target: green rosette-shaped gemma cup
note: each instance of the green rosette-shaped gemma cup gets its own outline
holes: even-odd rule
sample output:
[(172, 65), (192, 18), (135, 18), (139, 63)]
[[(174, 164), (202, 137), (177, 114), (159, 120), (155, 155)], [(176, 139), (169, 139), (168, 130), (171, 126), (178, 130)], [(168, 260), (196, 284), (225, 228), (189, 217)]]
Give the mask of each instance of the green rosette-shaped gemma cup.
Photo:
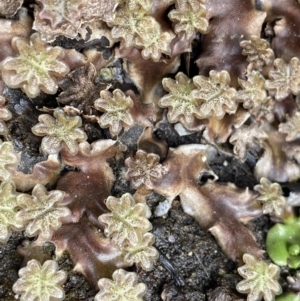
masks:
[(291, 268), (295, 269), (300, 266), (300, 218), (292, 218), (284, 221), (284, 225), (279, 223), (272, 227), (269, 231), (267, 235), (267, 239), (266, 243), (267, 247), (267, 252), (272, 260), (279, 266), (285, 266), (287, 265)]

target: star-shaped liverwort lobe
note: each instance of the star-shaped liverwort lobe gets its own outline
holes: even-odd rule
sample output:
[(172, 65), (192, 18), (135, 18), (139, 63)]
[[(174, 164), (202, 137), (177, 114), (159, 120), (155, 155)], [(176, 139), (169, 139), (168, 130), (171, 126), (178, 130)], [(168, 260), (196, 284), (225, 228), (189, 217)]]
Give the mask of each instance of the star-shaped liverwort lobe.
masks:
[(55, 118), (48, 114), (43, 114), (39, 116), (39, 123), (32, 128), (33, 133), (38, 136), (45, 136), (42, 141), (41, 148), (44, 153), (53, 154), (58, 153), (62, 148), (66, 148), (69, 153), (73, 155), (76, 155), (78, 151), (78, 143), (87, 140), (87, 135), (83, 130), (79, 128), (82, 124), (82, 119), (78, 116), (67, 116), (62, 109), (56, 108), (53, 114)]
[(122, 128), (128, 129), (134, 125), (134, 120), (130, 114), (129, 109), (133, 107), (133, 101), (130, 96), (126, 96), (124, 92), (119, 89), (115, 89), (112, 93), (106, 90), (100, 91), (100, 98), (95, 101), (95, 108), (105, 113), (99, 118), (99, 125), (103, 128), (108, 128), (112, 136), (116, 136), (121, 132)]
[(151, 153), (149, 154), (142, 150), (138, 150), (134, 158), (130, 157), (126, 159), (125, 163), (127, 170), (125, 175), (126, 179), (131, 180), (132, 186), (136, 189), (140, 189), (138, 188), (144, 187), (148, 189), (153, 189), (153, 180), (161, 178), (164, 172), (162, 165), (159, 163), (160, 157), (156, 154)]
[(123, 5), (117, 9), (114, 18), (112, 22), (113, 27), (111, 32), (114, 39), (120, 39), (124, 41), (125, 47), (130, 47), (135, 46), (135, 39), (138, 35), (138, 23), (146, 16), (148, 12), (148, 8), (144, 9), (144, 8), (138, 6), (138, 8), (130, 9), (133, 7), (127, 5)]
[(277, 281), (279, 277), (280, 269), (277, 265), (273, 264), (268, 264), (260, 259), (258, 259), (253, 256), (249, 254), (244, 254), (243, 259), (245, 265), (238, 268), (238, 273), (245, 279), (237, 284), (237, 290), (242, 293), (248, 293), (247, 301), (260, 301), (263, 297), (265, 301), (273, 301), (275, 296), (282, 293), (282, 289), (280, 285)]
[(278, 183), (273, 183), (266, 178), (264, 178), (264, 177), (260, 179), (260, 185), (256, 185), (254, 186), (254, 190), (259, 192), (259, 196), (255, 199), (261, 202), (263, 206), (263, 213), (266, 214), (274, 215), (280, 218), (283, 216), (284, 209), (286, 208), (287, 204), (286, 198), (284, 196), (281, 187)]
[(21, 295), (20, 301), (32, 301), (37, 300), (52, 301), (54, 300), (59, 301), (65, 299), (65, 294), (62, 285), (67, 279), (67, 273), (64, 271), (59, 271), (57, 262), (53, 260), (46, 260), (42, 266), (37, 260), (33, 259), (27, 263), (27, 266), (19, 270), (19, 278), (13, 286), (13, 290), (16, 294)]
[(130, 265), (136, 264), (137, 266), (141, 266), (142, 269), (146, 271), (150, 271), (152, 270), (154, 266), (154, 262), (158, 259), (159, 255), (158, 251), (152, 246), (155, 242), (155, 238), (153, 234), (149, 233), (145, 233), (143, 236), (141, 241), (135, 245), (129, 245), (123, 248), (126, 253), (124, 257), (124, 261)]
[(62, 77), (70, 71), (69, 67), (61, 60), (65, 55), (64, 49), (58, 46), (52, 47), (42, 41), (38, 33), (34, 33), (30, 38), (30, 42), (28, 42), (22, 38), (18, 37), (13, 38), (12, 45), (16, 52), (20, 55), (16, 57), (8, 57), (1, 63), (2, 77), (5, 83), (12, 88), (20, 88), (25, 92), (27, 96), (32, 98), (37, 97), (40, 93), (42, 91), (48, 94), (55, 94), (58, 88), (57, 82), (57, 78)]
[(193, 96), (191, 92), (197, 88), (190, 77), (189, 79), (184, 73), (180, 72), (175, 76), (175, 80), (168, 78), (164, 78), (162, 82), (164, 89), (170, 93), (167, 94), (159, 100), (159, 106), (164, 108), (168, 108), (168, 113), (167, 115), (169, 122), (174, 123), (180, 121), (185, 127), (193, 123), (196, 117), (198, 117), (198, 112), (200, 109), (200, 102)]
[(152, 225), (146, 217), (147, 205), (141, 203), (135, 204), (134, 198), (128, 193), (125, 194), (119, 199), (111, 196), (107, 199), (106, 204), (107, 208), (111, 211), (111, 213), (103, 214), (99, 216), (99, 222), (105, 225), (105, 229), (104, 232), (107, 236), (112, 238), (112, 242), (120, 246), (128, 244), (132, 245), (136, 245), (141, 240), (141, 236), (148, 231), (152, 229)]
[(176, 9), (171, 11), (168, 16), (175, 24), (174, 30), (177, 35), (183, 32), (188, 40), (193, 39), (197, 31), (203, 34), (207, 33), (208, 27), (207, 10), (205, 6), (199, 1), (184, 1), (176, 1)]
[(142, 301), (144, 296), (146, 292), (146, 285), (142, 283), (137, 283), (138, 279), (137, 274), (131, 272), (127, 272), (123, 269), (119, 269), (114, 272), (112, 276), (113, 280), (107, 279), (108, 278), (103, 278), (98, 281), (98, 285), (101, 291), (95, 296), (95, 301), (110, 301), (114, 300), (123, 301)]
[(61, 227), (61, 219), (71, 215), (71, 211), (66, 207), (65, 207), (60, 204), (64, 197), (64, 191), (54, 190), (47, 192), (46, 188), (43, 185), (37, 184), (34, 188), (32, 192), (32, 196), (27, 194), (22, 194), (18, 196), (18, 204), (23, 208), (17, 214), (17, 218), (25, 224), (27, 224), (26, 229), (26, 233), (29, 237), (39, 235), (40, 240), (48, 240), (52, 238), (53, 232)]
[(280, 101), (287, 97), (291, 93), (297, 95), (300, 91), (300, 63), (298, 58), (293, 57), (289, 63), (285, 63), (284, 59), (278, 58), (273, 62), (273, 68), (269, 72), (269, 76), (270, 80), (266, 80), (265, 84), (266, 88), (269, 92), (274, 94), (276, 100)]
[(200, 108), (198, 114), (200, 118), (205, 118), (214, 117), (218, 119), (222, 119), (226, 113), (231, 114), (235, 113), (238, 105), (236, 100), (237, 92), (234, 88), (229, 87), (230, 81), (231, 81), (229, 73), (225, 71), (218, 72), (214, 70), (210, 70), (208, 78), (201, 75), (193, 77), (193, 81), (197, 88), (197, 89), (192, 91), (191, 95), (197, 99), (201, 102)]
[(139, 22), (138, 27), (138, 32), (139, 36), (135, 39), (136, 46), (143, 48), (142, 53), (141, 51), (142, 57), (146, 60), (152, 58), (156, 63), (160, 60), (162, 53), (169, 55), (171, 54), (171, 48), (170, 46), (171, 42), (175, 36), (172, 32), (162, 32), (160, 24), (152, 17), (148, 16)]

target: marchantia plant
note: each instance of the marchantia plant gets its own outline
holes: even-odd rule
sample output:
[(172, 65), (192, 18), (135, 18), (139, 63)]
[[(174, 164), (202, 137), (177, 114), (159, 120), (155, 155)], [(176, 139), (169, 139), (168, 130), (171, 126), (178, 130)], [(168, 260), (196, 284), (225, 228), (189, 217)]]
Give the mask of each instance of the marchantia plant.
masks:
[(261, 300), (300, 301), (300, 296), (300, 185), (300, 1), (296, 0), (85, 0), (3, 0), (0, 6), (0, 300), (69, 301), (205, 301)]

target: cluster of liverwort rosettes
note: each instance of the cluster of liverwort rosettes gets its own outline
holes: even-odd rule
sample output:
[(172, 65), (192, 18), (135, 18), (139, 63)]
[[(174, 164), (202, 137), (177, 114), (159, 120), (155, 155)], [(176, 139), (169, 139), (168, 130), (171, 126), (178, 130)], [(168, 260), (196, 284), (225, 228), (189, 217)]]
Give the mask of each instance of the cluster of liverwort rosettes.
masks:
[[(0, 240), (3, 244), (8, 241), (12, 230), (20, 231), (24, 230), (28, 237), (38, 237), (34, 244), (40, 244), (46, 241), (51, 241), (53, 236), (61, 226), (64, 220), (72, 219), (73, 212), (63, 204), (66, 193), (60, 190), (48, 191), (40, 182), (47, 184), (56, 180), (61, 168), (61, 164), (57, 159), (58, 153), (65, 152), (64, 159), (69, 158), (75, 160), (80, 148), (79, 144), (86, 140), (87, 136), (81, 128), (81, 118), (77, 116), (69, 116), (60, 109), (55, 109), (53, 115), (43, 114), (39, 116), (39, 123), (32, 128), (33, 133), (39, 136), (43, 136), (41, 148), (44, 153), (50, 154), (48, 160), (35, 165), (31, 174), (23, 174), (17, 170), (20, 159), (11, 142), (3, 142), (0, 146), (0, 174), (2, 182), (0, 187), (1, 191), (0, 210)], [(125, 194), (119, 199), (112, 197), (107, 198), (106, 206), (112, 213), (101, 214), (98, 221), (105, 226), (105, 233), (122, 253), (123, 263), (126, 266), (135, 264), (148, 271), (152, 269), (154, 263), (158, 257), (158, 251), (153, 247), (154, 237), (149, 231), (152, 227), (147, 218), (150, 211), (146, 204), (136, 204), (131, 195)], [(60, 272), (56, 273), (57, 267), (54, 262), (45, 262), (42, 267), (38, 261), (33, 260), (28, 263), (27, 267), (21, 270), (19, 274), (21, 278), (15, 283), (14, 288), (15, 293), (21, 295), (21, 300), (63, 300), (64, 296), (61, 285), (66, 280), (66, 272)], [(110, 301), (117, 288), (121, 296), (126, 292), (123, 300), (140, 300), (146, 291), (145, 285), (136, 283), (137, 276), (133, 273), (128, 274), (122, 270), (117, 270), (113, 276), (115, 283), (108, 279), (103, 279), (99, 282), (100, 294), (95, 300), (103, 297)], [(32, 190), (31, 194), (18, 192)]]
[(106, 236), (111, 238), (112, 242), (118, 246), (123, 250), (125, 255), (124, 258), (125, 263), (130, 265), (135, 264), (142, 267), (143, 270), (149, 271), (153, 269), (153, 265), (159, 255), (157, 250), (152, 246), (155, 240), (154, 235), (148, 232), (153, 228), (147, 217), (149, 210), (146, 204), (139, 203), (135, 205), (135, 199), (128, 193), (123, 195), (120, 199), (111, 196), (107, 199), (106, 204), (107, 208), (112, 212), (110, 213), (100, 215), (99, 222), (105, 225), (105, 229), (104, 232)]
[(147, 0), (141, 1), (118, 1), (118, 6), (111, 22), (107, 24), (112, 27), (112, 37), (116, 40), (121, 40), (127, 48), (134, 47), (142, 49), (141, 54), (144, 59), (152, 59), (155, 61), (159, 61), (162, 55), (171, 55), (171, 45), (176, 37), (171, 26), (163, 19), (163, 15), (167, 13), (171, 4), (175, 4), (175, 9), (170, 11), (168, 15), (169, 19), (175, 23), (174, 30), (176, 34), (180, 36), (184, 35), (186, 39), (191, 41), (195, 36), (196, 32), (206, 33), (208, 27), (207, 12), (206, 8), (201, 1), (184, 1), (152, 2)]
[[(19, 278), (13, 286), (14, 292), (19, 296), (21, 301), (57, 301), (64, 300), (65, 296), (65, 293), (62, 287), (67, 278), (67, 274), (65, 271), (59, 270), (57, 262), (53, 260), (47, 260), (41, 265), (37, 260), (33, 259), (27, 263), (27, 266), (19, 270)], [(100, 291), (94, 298), (95, 301), (110, 301), (114, 300), (127, 301), (141, 301), (146, 292), (146, 285), (142, 283), (138, 283), (137, 275), (132, 272), (127, 272), (122, 269), (117, 269), (112, 276), (112, 280), (105, 278), (100, 279), (98, 283)]]
[[(26, 191), (28, 188), (19, 183), (23, 174), (17, 171), (17, 167), (19, 163), (18, 155), (14, 151), (13, 146), (11, 142), (3, 142), (0, 146), (0, 153), (1, 157), (0, 168), (0, 178), (2, 182), (0, 187), (1, 191), (0, 227), (0, 240), (3, 244), (8, 241), (12, 230), (16, 230), (20, 231), (25, 229), (26, 235), (30, 237), (38, 235), (42, 240), (51, 238), (54, 230), (57, 230), (61, 225), (60, 219), (70, 215), (70, 210), (59, 204), (64, 196), (64, 192), (57, 190), (47, 191), (45, 187), (41, 184), (34, 185), (31, 195), (19, 192), (24, 187)], [(27, 179), (30, 186), (31, 176), (36, 177), (36, 172), (39, 166), (30, 176), (23, 175), (23, 181)], [(42, 179), (42, 173), (39, 178)]]
[[(206, 123), (203, 120), (207, 118), (221, 120), (226, 115), (238, 115), (238, 103), (243, 103), (243, 107), (258, 121), (265, 120), (272, 122), (274, 117), (272, 113), (272, 107), (274, 107), (274, 102), (272, 96), (278, 101), (285, 99), (290, 93), (297, 95), (300, 89), (300, 66), (299, 59), (295, 57), (291, 59), (289, 63), (285, 63), (283, 59), (276, 59), (274, 62), (274, 55), (267, 42), (253, 35), (250, 41), (245, 41), (241, 42), (241, 46), (245, 48), (243, 54), (248, 55), (249, 63), (246, 76), (248, 80), (238, 78), (240, 90), (230, 86), (231, 79), (228, 72), (224, 70), (219, 72), (213, 70), (209, 72), (209, 78), (199, 74), (190, 79), (184, 73), (180, 72), (175, 76), (175, 81), (171, 78), (164, 78), (162, 82), (164, 89), (169, 93), (160, 99), (158, 105), (163, 108), (168, 108), (167, 119), (172, 123), (180, 122), (185, 127), (189, 130), (198, 130), (205, 127)], [(267, 81), (260, 71), (261, 67), (272, 63), (274, 64), (273, 68), (269, 70), (269, 78)]]
[(209, 76), (197, 75), (192, 78), (187, 77), (183, 72), (176, 73), (175, 79), (169, 78), (164, 78), (161, 83), (168, 93), (158, 100), (158, 106), (167, 109), (167, 118), (170, 123), (175, 123), (175, 129), (181, 135), (187, 135), (193, 132), (203, 131), (202, 137), (207, 142), (227, 147), (228, 142), (233, 145), (233, 153), (239, 157), (242, 161), (246, 160), (249, 149), (259, 152), (264, 151), (263, 155), (256, 165), (254, 173), (257, 180), (264, 177), (277, 182), (293, 181), (299, 179), (299, 105), (300, 77), (300, 65), (299, 58), (293, 57), (286, 61), (282, 58), (276, 58), (272, 49), (267, 41), (256, 36), (252, 36), (247, 40), (240, 42), (243, 55), (247, 56), (248, 65), (244, 73), (237, 77), (224, 70), (220, 71), (210, 70)]
[[(41, 170), (46, 167), (47, 165), (36, 167), (32, 174), (27, 176), (18, 171), (19, 157), (15, 152), (11, 142), (1, 142), (0, 149), (0, 180), (2, 181), (0, 187), (0, 243), (6, 243), (10, 237), (12, 230), (17, 231), (24, 231), (28, 237), (34, 237), (38, 236), (38, 240), (43, 241), (51, 239), (53, 232), (61, 226), (61, 219), (70, 215), (72, 211), (60, 204), (64, 196), (64, 192), (57, 190), (48, 191), (42, 184), (36, 184), (33, 188), (31, 194), (22, 193), (22, 186), (26, 191), (39, 176), (42, 181), (43, 176)], [(52, 260), (47, 260), (42, 267), (36, 259), (30, 260), (25, 268), (20, 269), (19, 273), (20, 279), (14, 284), (13, 289), (16, 294), (21, 296), (20, 300), (28, 301), (32, 300), (64, 300), (64, 292), (61, 286), (65, 281), (67, 277), (67, 273), (62, 271), (58, 271), (58, 266), (56, 262)], [(19, 182), (28, 180), (27, 184), (23, 185)]]
[(184, 74), (180, 72), (176, 75), (175, 80), (168, 78), (164, 78), (162, 83), (165, 90), (169, 92), (169, 93), (159, 100), (159, 107), (168, 108), (168, 112), (167, 116), (169, 121), (173, 123), (180, 121), (187, 129), (192, 129), (196, 123), (196, 119), (201, 119), (208, 118), (212, 116), (218, 119), (222, 119), (226, 113), (231, 114), (235, 113), (237, 108), (237, 104), (235, 100), (236, 96), (236, 90), (229, 87), (230, 81), (230, 74), (226, 71), (219, 72), (211, 71), (209, 77), (209, 78), (200, 75), (190, 79)]
[[(134, 200), (130, 194), (125, 194), (119, 199), (112, 197), (107, 198), (107, 206), (111, 213), (103, 214), (99, 217), (99, 221), (106, 225), (105, 230), (105, 234), (112, 239), (112, 242), (119, 246), (123, 250), (125, 263), (130, 265), (135, 264), (139, 265), (145, 270), (150, 271), (158, 256), (158, 252), (152, 245), (154, 242), (154, 236), (147, 232), (153, 227), (145, 216), (146, 209), (144, 204), (135, 204)], [(37, 260), (33, 259), (27, 263), (27, 266), (19, 271), (19, 278), (13, 287), (14, 292), (21, 296), (20, 300), (29, 301), (39, 300), (43, 301), (60, 300), (64, 300), (65, 295), (62, 285), (67, 280), (67, 273), (63, 271), (58, 271), (58, 264), (53, 260), (46, 260), (42, 266)], [(124, 271), (123, 269), (117, 269), (112, 276), (112, 280), (105, 278), (101, 278), (98, 283), (100, 291), (95, 297), (95, 301), (105, 300), (109, 301), (113, 300), (134, 301), (141, 301), (146, 292), (146, 285), (142, 283), (137, 283), (137, 274)], [(38, 231), (33, 228), (42, 229), (41, 235), (44, 240), (50, 240), (53, 233), (52, 228), (56, 230), (59, 226), (57, 217), (61, 217), (70, 214), (70, 210), (64, 207), (60, 207), (48, 209), (48, 215), (45, 211), (44, 206), (40, 205), (38, 209), (29, 200), (27, 206), (33, 214), (39, 209), (39, 215), (36, 220), (26, 233), (29, 237), (33, 235)], [(16, 222), (13, 229), (20, 230)], [(59, 191), (51, 191), (50, 194), (56, 193)], [(12, 213), (9, 217), (14, 221)], [(49, 220), (53, 223), (49, 228)], [(45, 196), (44, 191), (40, 193)], [(33, 190), (32, 195), (36, 194)]]
[[(291, 207), (300, 203), (285, 197), (278, 182), (290, 182), (300, 178), (300, 115), (299, 111), (300, 71), (297, 28), (299, 23), (298, 2), (294, 0), (278, 1), (255, 1), (256, 9), (251, 1), (228, 1), (220, 6), (218, 1), (167, 0), (163, 1), (136, 0), (88, 0), (37, 0), (34, 9), (33, 35), (31, 18), (22, 7), (23, 0), (0, 2), (0, 16), (11, 17), (19, 10), (15, 19), (7, 19), (0, 31), (1, 41), (6, 46), (0, 54), (1, 79), (11, 88), (20, 88), (31, 99), (43, 93), (55, 95), (62, 88), (57, 101), (71, 106), (54, 109), (53, 114), (40, 114), (38, 123), (32, 129), (34, 134), (42, 137), (41, 152), (50, 155), (47, 161), (35, 165), (31, 174), (24, 174), (18, 170), (19, 154), (15, 153), (11, 141), (0, 144), (0, 242), (6, 242), (12, 230), (24, 230), (28, 237), (38, 236), (37, 241), (50, 240), (55, 232), (62, 236), (67, 232), (68, 246), (76, 244), (76, 233), (72, 242), (68, 229), (82, 226), (85, 235), (105, 239), (123, 254), (125, 265), (135, 264), (148, 271), (152, 269), (159, 252), (153, 247), (154, 239), (149, 221), (150, 211), (144, 198), (153, 191), (161, 194), (170, 202), (178, 196), (186, 212), (194, 217), (202, 228), (212, 233), (227, 256), (234, 260), (243, 256), (246, 265), (237, 270), (246, 279), (237, 285), (238, 292), (248, 293), (248, 300), (273, 300), (281, 291), (278, 281), (278, 268), (259, 259), (261, 252), (252, 234), (242, 224), (262, 213), (269, 214), (274, 221), (281, 221), (268, 233), (267, 250), (275, 264), (296, 268), (300, 266), (299, 219), (291, 214)], [(86, 120), (96, 122), (114, 138), (135, 125), (150, 126), (166, 117), (179, 134), (186, 135), (192, 132), (202, 132), (203, 144), (182, 145), (164, 152), (152, 148), (149, 153), (141, 149), (125, 160), (126, 170), (125, 177), (137, 191), (134, 198), (127, 193), (118, 198), (109, 195), (115, 178), (106, 161), (109, 151), (91, 156), (99, 151), (97, 142), (90, 150), (87, 135), (82, 128), (82, 111)], [(256, 178), (260, 183), (252, 191), (241, 189), (232, 184), (221, 185), (206, 161), (217, 150), (209, 145), (214, 144), (219, 151), (223, 145), (244, 162), (249, 158), (249, 149), (264, 152), (253, 170)], [(26, 268), (20, 270), (20, 277), (13, 289), (25, 300), (40, 298), (59, 300), (63, 298), (61, 286), (66, 277), (53, 262), (46, 261), (43, 265), (30, 260)], [(115, 55), (123, 59), (122, 67), (137, 88), (139, 96), (129, 90), (99, 84), (99, 70), (110, 61), (102, 53), (82, 51), (86, 55), (53, 45), (59, 35), (75, 39), (74, 45), (80, 49), (96, 45), (103, 35), (114, 47)], [(117, 269), (113, 274), (113, 280), (103, 279), (99, 281), (100, 292), (95, 300), (141, 300), (145, 292), (145, 285), (137, 283), (137, 275)], [(195, 61), (201, 74), (190, 78), (181, 71), (174, 78), (166, 77), (177, 72), (179, 64), (179, 54), (191, 49), (192, 41), (201, 49), (200, 57)], [(46, 184), (55, 184), (62, 167), (59, 156), (64, 164), (72, 166), (77, 171), (69, 171), (59, 184), (68, 193), (58, 190), (47, 191)], [(5, 101), (0, 95), (0, 134), (9, 139), (9, 133), (4, 121), (11, 119), (11, 113), (4, 107)], [(99, 203), (83, 204), (88, 190), (90, 199), (100, 198)], [(275, 23), (281, 19), (272, 33), (271, 23), (263, 27), (267, 13), (270, 21)], [(91, 221), (98, 223), (98, 231), (86, 230)], [(106, 213), (94, 216), (104, 200)], [(267, 39), (272, 40), (272, 50), (268, 41), (259, 37), (264, 27)], [(287, 3), (294, 9), (280, 11), (282, 3)], [(62, 220), (69, 218), (70, 222), (59, 232)], [(283, 43), (288, 34), (294, 39), (292, 43)], [(94, 263), (89, 253), (87, 263)], [(100, 225), (106, 237), (101, 237)], [(197, 33), (201, 33), (201, 43)]]
[[(44, 186), (40, 184), (35, 185), (30, 195), (26, 193), (17, 192), (13, 179), (19, 180), (18, 173), (14, 172), (19, 161), (11, 142), (3, 142), (0, 147), (1, 184), (0, 189), (0, 237), (2, 244), (8, 241), (11, 230), (20, 231), (24, 230), (28, 237), (38, 237), (35, 243), (37, 245), (46, 241), (51, 241), (53, 234), (61, 227), (63, 218), (72, 218), (72, 211), (62, 204), (66, 193), (59, 190), (53, 190), (48, 192)], [(158, 257), (158, 251), (153, 247), (154, 237), (149, 231), (152, 227), (146, 216), (150, 211), (146, 204), (136, 204), (131, 194), (125, 194), (119, 199), (111, 196), (106, 200), (106, 207), (112, 212), (100, 215), (99, 222), (105, 226), (104, 232), (122, 253), (123, 262), (126, 266), (135, 264), (147, 271), (153, 270), (153, 265)], [(27, 263), (27, 266), (19, 271), (20, 279), (14, 284), (13, 289), (15, 293), (21, 296), (21, 300), (64, 300), (64, 293), (61, 286), (65, 281), (67, 276), (66, 272), (59, 271), (56, 262), (51, 260), (44, 262), (42, 266), (37, 260), (32, 260)], [(104, 278), (100, 279), (99, 284), (100, 291), (94, 300), (111, 300), (116, 293), (123, 301), (135, 300), (139, 301), (146, 292), (146, 285), (137, 283), (137, 276), (133, 273), (128, 273), (123, 270), (116, 270), (112, 277), (114, 281)], [(66, 144), (62, 144), (62, 148), (69, 153), (70, 158), (74, 157)], [(69, 129), (64, 124), (61, 129)], [(42, 179), (36, 177), (35, 181)], [(98, 237), (100, 244), (102, 238)], [(23, 175), (23, 180), (27, 178)]]

